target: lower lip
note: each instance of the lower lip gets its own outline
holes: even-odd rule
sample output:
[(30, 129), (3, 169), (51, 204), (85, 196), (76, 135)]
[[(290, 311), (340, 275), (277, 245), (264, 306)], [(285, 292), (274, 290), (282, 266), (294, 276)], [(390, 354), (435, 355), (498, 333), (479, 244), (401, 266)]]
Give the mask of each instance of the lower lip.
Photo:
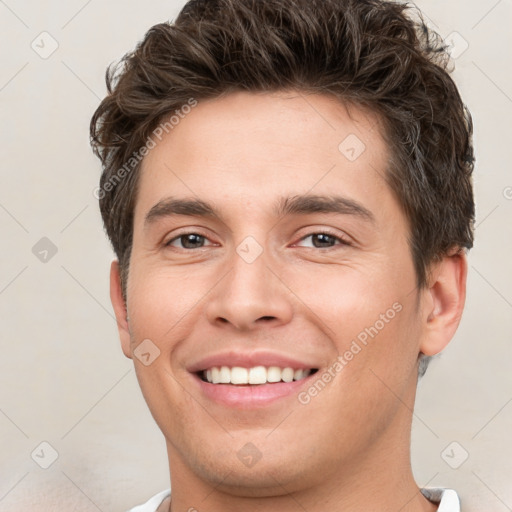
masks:
[(257, 385), (212, 384), (204, 381), (196, 375), (193, 375), (199, 386), (203, 394), (210, 400), (226, 406), (240, 408), (252, 408), (265, 406), (284, 398), (297, 395), (301, 387), (308, 383), (314, 374), (300, 380), (287, 383), (283, 382)]

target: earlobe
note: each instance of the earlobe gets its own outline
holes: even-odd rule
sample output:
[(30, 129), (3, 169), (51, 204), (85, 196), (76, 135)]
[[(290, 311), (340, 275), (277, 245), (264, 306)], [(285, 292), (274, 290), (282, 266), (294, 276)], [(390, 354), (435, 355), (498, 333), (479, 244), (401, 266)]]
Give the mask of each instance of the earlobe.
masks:
[(110, 277), (110, 296), (116, 319), (121, 343), (122, 350), (126, 357), (132, 358), (130, 339), (130, 334), (127, 313), (127, 308), (122, 293), (119, 264), (117, 260), (111, 262)]
[(435, 265), (432, 271), (429, 286), (425, 292), (426, 296), (423, 325), (424, 333), (420, 346), (420, 351), (427, 356), (432, 356), (442, 351), (448, 344), (453, 337), (459, 325), (464, 307), (466, 294), (467, 264), (466, 255), (461, 251), (454, 254), (448, 255)]

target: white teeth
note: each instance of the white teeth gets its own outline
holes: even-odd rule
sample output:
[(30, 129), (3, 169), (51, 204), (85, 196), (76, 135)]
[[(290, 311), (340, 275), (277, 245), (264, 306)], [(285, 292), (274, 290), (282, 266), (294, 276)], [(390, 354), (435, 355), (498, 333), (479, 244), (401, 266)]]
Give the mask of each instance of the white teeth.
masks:
[(249, 384), (262, 384), (266, 383), (267, 379), (267, 372), (266, 368), (262, 366), (257, 366), (259, 367), (254, 367), (249, 369), (249, 375), (248, 380)]
[(284, 382), (292, 382), (294, 377), (294, 371), (292, 368), (288, 367), (282, 370), (282, 375), (281, 377)]
[(267, 368), (263, 366), (258, 366), (250, 368), (236, 367), (230, 368), (226, 366), (219, 367), (212, 367), (203, 372), (203, 376), (207, 382), (215, 384), (227, 384), (242, 385), (247, 384), (256, 385), (268, 383), (289, 382), (300, 380), (310, 375), (311, 370), (295, 369), (288, 367), (283, 368), (272, 366)]
[(268, 368), (267, 373), (267, 381), (271, 383), (273, 383), (280, 382), (282, 373), (281, 368), (273, 366)]
[(231, 370), (231, 383), (234, 384), (247, 384), (248, 382), (248, 375), (249, 373), (247, 368), (237, 367), (233, 367)]
[(222, 366), (220, 369), (219, 374), (219, 383), (225, 384), (229, 384), (231, 381), (231, 373), (230, 369), (226, 366)]

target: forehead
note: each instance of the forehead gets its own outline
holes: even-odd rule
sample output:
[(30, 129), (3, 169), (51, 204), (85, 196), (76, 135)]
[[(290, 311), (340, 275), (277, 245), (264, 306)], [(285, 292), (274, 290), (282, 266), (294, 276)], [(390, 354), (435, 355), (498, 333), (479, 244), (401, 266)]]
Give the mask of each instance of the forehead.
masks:
[(310, 193), (326, 195), (335, 191), (354, 198), (370, 191), (380, 194), (386, 186), (383, 178), (388, 160), (388, 149), (381, 135), (379, 118), (373, 113), (356, 106), (345, 104), (333, 97), (324, 95), (310, 95), (292, 91), (260, 94), (241, 92), (202, 102), (179, 117), (175, 116), (167, 131), (143, 160), (135, 216), (137, 220), (167, 195), (203, 198), (214, 197), (227, 208), (232, 202), (250, 209), (251, 205), (258, 203), (258, 209), (265, 203), (269, 210), (275, 210), (275, 203), (278, 197)]

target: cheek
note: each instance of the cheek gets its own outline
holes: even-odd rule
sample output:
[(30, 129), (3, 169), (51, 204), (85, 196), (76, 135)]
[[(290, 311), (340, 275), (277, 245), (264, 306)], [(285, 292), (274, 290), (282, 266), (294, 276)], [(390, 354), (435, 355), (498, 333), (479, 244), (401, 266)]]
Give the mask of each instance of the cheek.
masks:
[[(372, 272), (364, 272), (360, 269), (334, 268), (328, 277), (317, 275), (315, 281), (308, 275), (296, 280), (297, 296), (308, 297), (306, 314), (310, 315), (311, 320), (321, 327), (334, 346), (343, 367), (343, 379), (371, 388), (373, 393), (378, 388), (386, 388), (378, 380), (379, 376), (392, 387), (405, 381), (409, 386), (410, 376), (414, 369), (418, 353), (419, 326), (418, 322), (419, 318), (415, 308), (416, 293), (414, 289), (414, 275), (412, 267), (401, 272), (390, 269), (386, 272), (374, 268)], [(321, 282), (322, 286), (312, 286), (311, 282)]]
[[(192, 398), (178, 382), (176, 378), (169, 372), (169, 368), (164, 359), (164, 353), (149, 366), (145, 366), (136, 363), (136, 373), (141, 391), (153, 418), (165, 436), (179, 445), (184, 443), (195, 419), (187, 415), (187, 411), (195, 411), (202, 412)], [(205, 414), (201, 416), (201, 423), (211, 428), (215, 428), (209, 415)]]
[(400, 284), (395, 281), (384, 272), (380, 272), (374, 268), (369, 269), (355, 266), (331, 265), (329, 269), (312, 269), (310, 273), (305, 272), (292, 274), (288, 273), (286, 277), (287, 282), (293, 283), (293, 291), (307, 308), (302, 308), (303, 313), (308, 315), (308, 310), (321, 319), (328, 330), (328, 335), (336, 339), (340, 338), (344, 340), (355, 337), (378, 322), (379, 332), (400, 314), (396, 310), (401, 309), (404, 297)]
[(417, 338), (417, 323), (413, 304), (397, 301), (391, 304), (385, 301), (380, 308), (372, 310), (372, 315), (366, 315), (363, 325), (358, 319), (358, 325), (353, 327), (349, 336), (337, 338), (337, 347), (342, 359), (343, 368), (337, 379), (337, 396), (331, 398), (339, 403), (340, 411), (350, 411), (354, 424), (360, 424), (362, 429), (365, 422), (371, 422), (377, 425), (387, 425), (395, 415), (403, 411), (404, 403), (412, 406), (413, 392), (416, 386), (415, 368), (418, 355)]
[(141, 266), (134, 265), (130, 286), (130, 299), (128, 304), (129, 314), (131, 319), (132, 335), (135, 340), (149, 338), (161, 344), (163, 348), (169, 348), (169, 344), (172, 340), (181, 339), (191, 328), (190, 322), (198, 310), (203, 306), (209, 291), (212, 287), (211, 280), (211, 274), (198, 270), (191, 271), (189, 267)]

